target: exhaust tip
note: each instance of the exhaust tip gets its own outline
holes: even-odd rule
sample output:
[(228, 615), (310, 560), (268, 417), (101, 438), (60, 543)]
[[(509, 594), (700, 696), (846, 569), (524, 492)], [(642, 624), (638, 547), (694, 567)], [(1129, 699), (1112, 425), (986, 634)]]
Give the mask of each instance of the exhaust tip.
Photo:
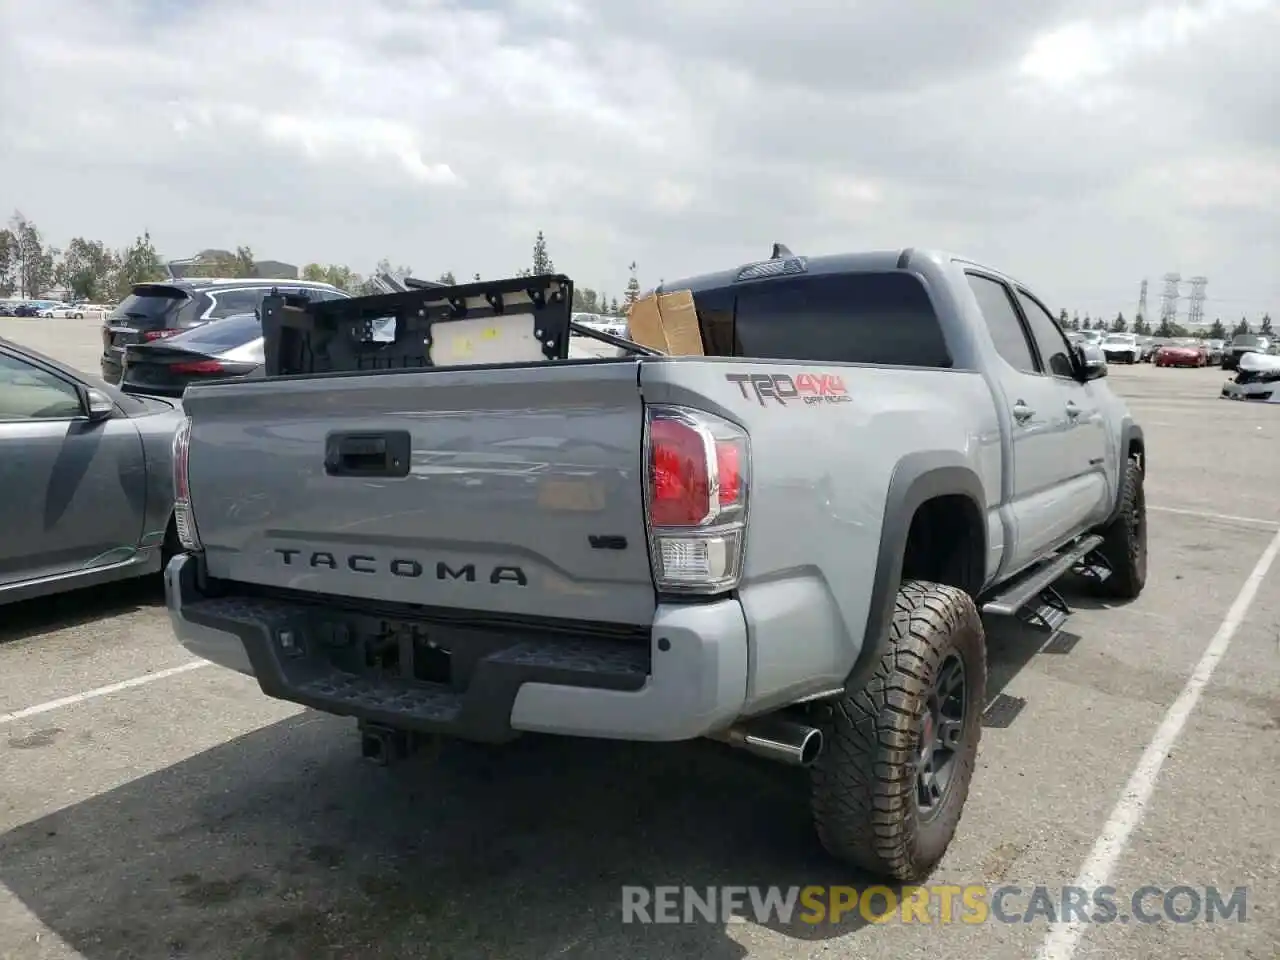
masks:
[(765, 717), (732, 727), (713, 738), (761, 757), (795, 766), (809, 766), (817, 760), (823, 750), (824, 736), (818, 728), (776, 717)]
[(813, 764), (819, 757), (824, 746), (824, 738), (822, 732), (816, 728), (811, 728), (800, 744), (799, 765), (808, 767)]

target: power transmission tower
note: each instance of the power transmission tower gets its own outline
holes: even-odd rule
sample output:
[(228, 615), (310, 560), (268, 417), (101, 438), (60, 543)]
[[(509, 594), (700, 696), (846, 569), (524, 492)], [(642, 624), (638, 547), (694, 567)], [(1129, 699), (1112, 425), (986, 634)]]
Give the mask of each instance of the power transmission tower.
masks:
[(1172, 324), (1176, 321), (1177, 311), (1177, 304), (1180, 294), (1181, 275), (1175, 272), (1164, 275), (1163, 280), (1163, 288), (1161, 296), (1160, 317), (1161, 324)]
[(1198, 326), (1203, 324), (1204, 316), (1204, 306), (1206, 295), (1207, 277), (1198, 276), (1191, 279), (1192, 290), (1190, 296), (1188, 319), (1189, 325)]
[(1147, 314), (1147, 305), (1148, 281), (1144, 278), (1141, 282), (1139, 299), (1136, 317), (1136, 321), (1145, 321)]

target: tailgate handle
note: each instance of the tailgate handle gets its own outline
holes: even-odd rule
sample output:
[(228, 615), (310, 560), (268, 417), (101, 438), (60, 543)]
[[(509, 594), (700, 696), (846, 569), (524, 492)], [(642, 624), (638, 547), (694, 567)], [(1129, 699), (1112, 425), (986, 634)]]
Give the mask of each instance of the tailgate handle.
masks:
[(326, 436), (325, 461), (325, 472), (331, 476), (374, 477), (403, 477), (408, 475), (410, 463), (410, 435), (406, 430), (381, 433), (332, 433)]

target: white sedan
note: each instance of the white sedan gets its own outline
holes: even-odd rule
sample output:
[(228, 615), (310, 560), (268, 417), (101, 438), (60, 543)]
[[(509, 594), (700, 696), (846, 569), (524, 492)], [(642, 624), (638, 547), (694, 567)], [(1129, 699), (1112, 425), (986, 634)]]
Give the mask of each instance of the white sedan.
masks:
[(40, 317), (51, 319), (83, 319), (86, 312), (86, 305), (78, 305), (60, 304), (40, 313)]

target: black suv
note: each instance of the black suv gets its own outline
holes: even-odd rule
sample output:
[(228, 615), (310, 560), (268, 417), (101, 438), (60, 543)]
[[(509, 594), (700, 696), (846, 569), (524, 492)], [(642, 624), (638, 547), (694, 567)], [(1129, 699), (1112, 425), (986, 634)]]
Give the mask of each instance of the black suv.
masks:
[(1230, 344), (1225, 346), (1222, 355), (1221, 368), (1225, 370), (1235, 370), (1239, 368), (1239, 360), (1244, 354), (1254, 352), (1262, 354), (1267, 354), (1272, 346), (1269, 337), (1251, 334), (1242, 334), (1234, 337)]
[(119, 384), (122, 372), (124, 350), (128, 345), (160, 340), (213, 320), (256, 311), (272, 289), (284, 294), (300, 294), (315, 300), (347, 299), (350, 295), (331, 285), (312, 281), (276, 279), (229, 279), (183, 278), (134, 284), (131, 294), (104, 318), (102, 327), (103, 353), (101, 360), (102, 378), (112, 384)]

